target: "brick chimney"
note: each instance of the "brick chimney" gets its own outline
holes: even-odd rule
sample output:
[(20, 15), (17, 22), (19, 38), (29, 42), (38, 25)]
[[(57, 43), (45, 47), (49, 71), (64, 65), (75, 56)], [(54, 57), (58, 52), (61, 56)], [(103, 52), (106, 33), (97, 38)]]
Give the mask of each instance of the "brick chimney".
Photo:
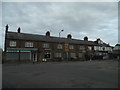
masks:
[(70, 35), (69, 33), (67, 36), (68, 39), (71, 39), (72, 37), (71, 33)]
[(9, 27), (7, 23), (6, 28), (6, 32), (7, 34), (8, 30)]
[(21, 28), (19, 26), (18, 31), (19, 34), (21, 32)]
[(46, 33), (46, 36), (50, 36), (50, 32), (48, 30)]
[(88, 41), (88, 37), (86, 35), (84, 38), (84, 41)]
[(97, 40), (97, 43), (100, 39), (99, 37)]

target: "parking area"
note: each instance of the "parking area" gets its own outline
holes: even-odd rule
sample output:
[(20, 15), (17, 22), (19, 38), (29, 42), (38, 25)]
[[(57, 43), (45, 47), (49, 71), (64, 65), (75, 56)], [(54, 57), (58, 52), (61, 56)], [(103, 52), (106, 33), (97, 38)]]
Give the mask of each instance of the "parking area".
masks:
[(118, 88), (118, 61), (110, 60), (101, 61), (103, 60), (99, 61), (84, 61), (66, 62), (44, 62), (32, 64), (33, 63), (11, 64), (3, 64), (2, 71), (3, 74), (1, 75), (3, 76), (2, 81), (2, 88)]

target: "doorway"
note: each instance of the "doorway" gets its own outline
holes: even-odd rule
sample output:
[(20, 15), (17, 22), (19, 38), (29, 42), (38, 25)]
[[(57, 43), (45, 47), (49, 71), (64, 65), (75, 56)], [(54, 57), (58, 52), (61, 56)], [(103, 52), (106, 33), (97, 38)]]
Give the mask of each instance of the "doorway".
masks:
[(31, 52), (31, 60), (33, 61), (37, 61), (37, 53), (35, 52)]
[(51, 57), (51, 53), (49, 52), (45, 52), (44, 55), (45, 60), (46, 59), (50, 59)]

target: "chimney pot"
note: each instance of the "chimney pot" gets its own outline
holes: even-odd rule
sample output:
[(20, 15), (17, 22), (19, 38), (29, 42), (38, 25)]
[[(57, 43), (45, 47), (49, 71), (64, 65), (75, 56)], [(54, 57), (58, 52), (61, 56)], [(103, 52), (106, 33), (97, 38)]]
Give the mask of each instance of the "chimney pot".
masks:
[(70, 35), (69, 33), (67, 36), (68, 39), (71, 39), (72, 37), (71, 33)]
[(6, 32), (7, 34), (8, 30), (9, 27), (7, 23), (6, 28)]
[(86, 35), (84, 38), (84, 41), (88, 41), (88, 37)]
[(19, 34), (21, 32), (21, 28), (19, 26), (18, 31)]
[(48, 30), (46, 33), (46, 36), (50, 36), (50, 32)]

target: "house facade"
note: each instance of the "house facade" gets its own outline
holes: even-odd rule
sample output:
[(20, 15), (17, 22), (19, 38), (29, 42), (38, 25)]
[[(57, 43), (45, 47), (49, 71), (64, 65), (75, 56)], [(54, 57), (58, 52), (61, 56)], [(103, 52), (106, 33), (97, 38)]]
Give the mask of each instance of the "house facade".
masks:
[(113, 49), (113, 57), (119, 59), (120, 59), (120, 44), (116, 44), (114, 48)]
[(74, 60), (86, 60), (101, 59), (99, 58), (103, 59), (103, 57), (109, 55), (111, 52), (112, 54), (112, 47), (108, 44), (104, 43), (102, 40), (98, 39), (95, 41), (90, 41), (89, 42), (88, 37), (84, 37), (84, 40), (72, 39), (72, 35), (70, 34), (68, 34), (66, 38), (55, 37), (51, 36), (49, 31), (47, 31), (45, 35), (38, 35), (34, 34), (22, 33), (21, 32), (20, 28), (18, 28), (17, 32), (12, 32), (8, 31), (8, 25), (6, 26), (5, 43), (5, 53), (6, 51), (5, 58), (6, 56), (5, 60), (19, 60), (19, 61), (23, 60), (27, 60), (46, 61), (60, 61), (67, 60), (65, 61)]

